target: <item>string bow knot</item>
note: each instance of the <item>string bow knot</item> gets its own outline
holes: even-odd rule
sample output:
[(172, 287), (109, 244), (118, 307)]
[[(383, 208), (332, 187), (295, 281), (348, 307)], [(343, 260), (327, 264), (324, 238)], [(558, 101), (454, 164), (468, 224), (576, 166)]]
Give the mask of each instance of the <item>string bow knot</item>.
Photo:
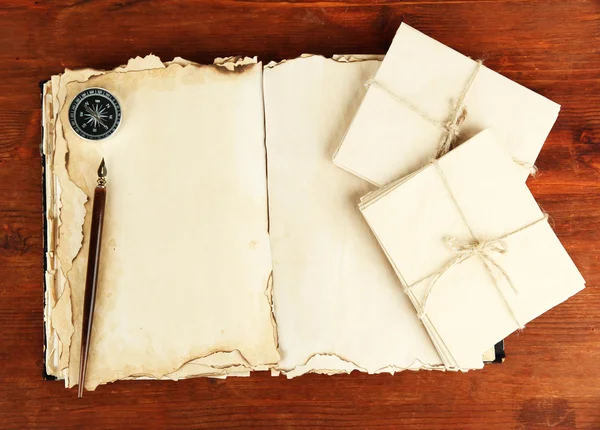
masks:
[[(504, 254), (508, 252), (508, 248), (505, 242), (501, 239), (482, 240), (477, 238), (463, 240), (451, 237), (446, 240), (446, 245), (458, 254), (454, 264), (458, 264), (463, 261), (476, 255), (481, 258), (496, 279), (495, 273), (499, 272), (509, 285), (514, 292), (519, 293), (507, 273), (493, 260), (493, 253)], [(491, 271), (492, 267), (497, 271)]]
[(494, 260), (493, 254), (504, 254), (508, 252), (507, 244), (500, 238), (484, 240), (474, 237), (467, 239), (460, 239), (453, 237), (446, 238), (446, 245), (457, 254), (455, 258), (435, 274), (433, 279), (426, 292), (421, 309), (418, 315), (421, 319), (425, 317), (426, 305), (430, 294), (433, 288), (442, 275), (455, 266), (473, 257), (479, 257), (486, 267), (493, 279), (496, 287), (500, 293), (514, 319), (521, 328), (522, 326), (513, 311), (506, 297), (500, 288), (500, 278), (503, 278), (516, 295), (518, 292), (511, 279), (504, 269)]
[(482, 240), (475, 238), (464, 240), (451, 237), (446, 239), (447, 246), (452, 250), (460, 254), (468, 254), (468, 257), (478, 254), (483, 255), (487, 255), (488, 253), (495, 252), (502, 254), (506, 253), (508, 251), (506, 243), (502, 239)]

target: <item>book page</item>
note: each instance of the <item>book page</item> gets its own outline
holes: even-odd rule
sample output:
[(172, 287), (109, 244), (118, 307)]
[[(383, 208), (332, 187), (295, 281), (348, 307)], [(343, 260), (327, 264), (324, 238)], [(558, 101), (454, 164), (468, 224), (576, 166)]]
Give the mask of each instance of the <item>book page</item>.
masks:
[[(68, 281), (74, 333), (71, 338), (68, 379), (69, 387), (77, 383), (82, 303), (86, 265), (91, 202), (99, 162), (104, 156), (108, 169), (108, 196), (94, 326), (86, 387), (92, 390), (97, 384), (132, 376), (162, 377), (177, 371), (186, 363), (219, 351), (237, 351), (251, 367), (267, 366), (278, 362), (276, 335), (271, 313), (270, 280), (271, 264), (267, 225), (266, 175), (262, 105), (262, 65), (256, 63), (232, 68), (173, 64), (149, 70), (107, 73), (88, 79), (71, 81), (60, 89), (64, 92), (56, 135), (56, 164), (63, 167), (62, 180), (86, 199), (83, 226), (72, 225), (70, 230), (84, 232), (71, 266), (64, 270)], [(69, 127), (66, 107), (79, 91), (92, 86), (105, 88), (115, 95), (121, 104), (123, 119), (119, 130), (106, 141), (90, 142), (77, 137)]]
[(363, 84), (378, 68), (378, 62), (370, 61), (343, 63), (315, 56), (290, 60), (264, 71), (271, 245), (273, 256), (274, 306), (279, 335), (281, 358), (279, 370), (291, 377), (308, 372), (332, 373), (349, 372), (355, 369), (371, 373), (442, 365), (441, 361), (398, 280), (357, 207), (359, 198), (374, 187), (336, 166), (330, 160), (336, 145), (342, 137), (366, 90)]

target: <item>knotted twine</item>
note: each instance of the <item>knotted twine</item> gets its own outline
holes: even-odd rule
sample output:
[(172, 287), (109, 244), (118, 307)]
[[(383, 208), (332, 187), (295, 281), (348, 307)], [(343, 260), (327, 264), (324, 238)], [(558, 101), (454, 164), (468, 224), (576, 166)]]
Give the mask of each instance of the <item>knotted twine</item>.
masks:
[[(375, 86), (380, 88), (396, 101), (416, 113), (424, 119), (437, 127), (445, 129), (445, 132), (438, 145), (434, 159), (437, 159), (444, 155), (452, 149), (460, 133), (459, 127), (465, 120), (468, 112), (465, 104), (465, 100), (475, 81), (481, 69), (483, 61), (477, 60), (476, 65), (466, 85), (457, 101), (453, 103), (450, 113), (445, 121), (440, 121), (432, 117), (395, 93), (375, 79), (369, 79), (365, 84), (366, 87)], [(515, 159), (512, 159), (519, 165), (529, 170), (530, 176), (535, 177), (539, 171), (535, 165)]]
[(500, 283), (502, 278), (506, 281), (514, 293), (518, 295), (518, 290), (513, 283), (509, 275), (493, 258), (493, 254), (504, 254), (508, 252), (508, 248), (505, 239), (548, 219), (548, 215), (544, 213), (541, 218), (526, 225), (494, 239), (482, 240), (474, 234), (451, 188), (443, 171), (435, 159), (431, 161), (437, 170), (452, 200), (469, 232), (471, 237), (467, 240), (451, 237), (446, 239), (446, 245), (458, 255), (433, 273), (422, 278), (410, 285), (404, 287), (404, 292), (408, 293), (414, 286), (428, 279), (433, 278), (426, 289), (425, 294), (417, 314), (422, 321), (426, 315), (426, 308), (431, 292), (441, 277), (452, 268), (473, 257), (480, 258), (494, 282), (495, 286), (516, 324), (522, 329), (524, 325), (520, 323)]

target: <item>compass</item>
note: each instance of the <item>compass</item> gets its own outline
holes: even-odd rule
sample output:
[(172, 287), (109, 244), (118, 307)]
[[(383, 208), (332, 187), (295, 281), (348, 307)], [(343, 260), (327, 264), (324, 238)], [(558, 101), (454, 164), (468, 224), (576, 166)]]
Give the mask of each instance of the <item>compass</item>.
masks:
[(74, 132), (84, 139), (91, 140), (99, 140), (107, 138), (117, 130), (121, 120), (121, 108), (116, 98), (107, 90), (100, 88), (88, 88), (77, 95), (71, 103), (69, 110), (69, 122)]

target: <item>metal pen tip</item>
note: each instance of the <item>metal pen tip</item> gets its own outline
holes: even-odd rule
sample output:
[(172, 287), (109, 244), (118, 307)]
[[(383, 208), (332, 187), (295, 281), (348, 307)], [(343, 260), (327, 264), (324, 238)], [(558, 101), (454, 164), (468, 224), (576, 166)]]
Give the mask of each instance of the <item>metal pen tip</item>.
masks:
[(107, 169), (106, 167), (104, 158), (103, 158), (100, 165), (98, 169), (98, 177), (103, 178), (107, 176)]

